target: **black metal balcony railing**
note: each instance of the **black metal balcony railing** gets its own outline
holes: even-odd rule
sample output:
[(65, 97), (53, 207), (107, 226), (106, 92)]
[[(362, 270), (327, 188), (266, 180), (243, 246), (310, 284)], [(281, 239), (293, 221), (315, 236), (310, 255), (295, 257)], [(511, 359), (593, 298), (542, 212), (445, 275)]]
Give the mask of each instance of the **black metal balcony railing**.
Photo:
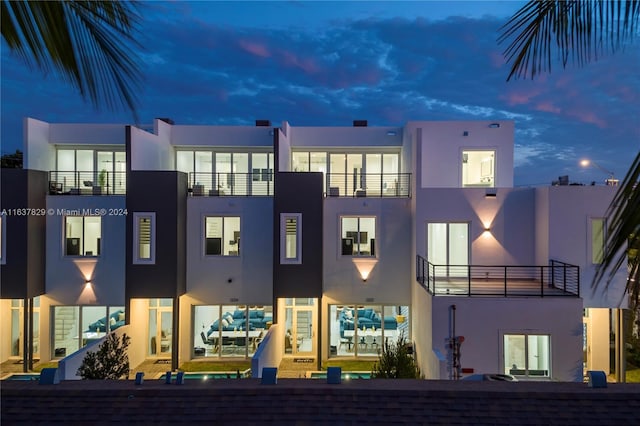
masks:
[(122, 195), (126, 194), (126, 172), (88, 171), (49, 171), (49, 193), (52, 195)]
[(367, 173), (363, 174), (353, 173), (330, 173), (326, 174), (326, 184), (327, 196), (358, 197), (411, 197), (411, 173)]
[(193, 172), (189, 173), (189, 192), (194, 196), (272, 196), (274, 193), (274, 173), (270, 170), (266, 170), (259, 173), (223, 173)]
[(418, 254), (416, 260), (416, 270), (417, 280), (431, 295), (472, 296), (497, 296), (501, 297), (530, 296), (548, 297), (553, 296), (569, 296), (580, 297), (580, 278), (578, 266), (550, 259), (550, 264), (543, 266), (497, 266), (475, 265), (434, 265)]

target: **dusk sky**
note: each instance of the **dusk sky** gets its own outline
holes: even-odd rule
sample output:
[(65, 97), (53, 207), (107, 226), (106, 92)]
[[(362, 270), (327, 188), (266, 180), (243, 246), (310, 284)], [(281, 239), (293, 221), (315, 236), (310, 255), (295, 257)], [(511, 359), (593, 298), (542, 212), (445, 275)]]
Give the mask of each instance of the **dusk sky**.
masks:
[[(581, 68), (553, 64), (553, 72), (534, 79), (505, 81), (509, 72), (502, 55), (506, 45), (498, 45), (499, 28), (526, 2), (455, 2), (202, 2), (144, 2), (139, 36), (144, 80), (141, 89), (139, 115), (144, 125), (156, 117), (170, 117), (177, 124), (224, 125), (254, 124), (255, 119), (270, 119), (276, 126), (285, 120), (294, 126), (350, 126), (353, 119), (367, 119), (370, 126), (401, 126), (411, 120), (513, 120), (515, 124), (515, 185), (546, 185), (562, 174), (577, 182), (603, 181), (607, 175), (596, 167), (582, 168), (578, 161), (588, 157), (621, 179), (640, 148), (640, 41), (622, 51)], [(131, 123), (132, 117), (126, 112), (95, 111), (74, 89), (56, 77), (27, 67), (1, 43), (2, 154), (22, 148), (22, 118), (28, 116), (51, 122)]]

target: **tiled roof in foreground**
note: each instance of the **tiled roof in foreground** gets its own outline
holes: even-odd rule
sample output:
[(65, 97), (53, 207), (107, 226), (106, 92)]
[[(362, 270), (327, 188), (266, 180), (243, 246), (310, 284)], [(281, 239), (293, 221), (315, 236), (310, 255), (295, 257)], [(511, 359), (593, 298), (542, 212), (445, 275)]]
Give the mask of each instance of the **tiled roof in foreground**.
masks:
[(477, 425), (481, 424), (510, 425), (607, 425), (640, 424), (640, 384), (609, 384), (608, 388), (594, 389), (582, 383), (532, 382), (463, 382), (408, 380), (354, 380), (331, 386), (323, 380), (297, 379), (279, 379), (277, 385), (262, 385), (255, 379), (233, 380), (186, 380), (184, 385), (166, 385), (164, 381), (148, 380), (138, 387), (131, 381), (70, 381), (55, 385), (40, 385), (36, 382), (3, 381), (1, 387), (1, 422), (3, 426), (11, 424), (103, 424), (114, 422), (125, 424), (177, 424), (264, 425), (355, 424), (359, 425), (382, 424), (452, 424)]

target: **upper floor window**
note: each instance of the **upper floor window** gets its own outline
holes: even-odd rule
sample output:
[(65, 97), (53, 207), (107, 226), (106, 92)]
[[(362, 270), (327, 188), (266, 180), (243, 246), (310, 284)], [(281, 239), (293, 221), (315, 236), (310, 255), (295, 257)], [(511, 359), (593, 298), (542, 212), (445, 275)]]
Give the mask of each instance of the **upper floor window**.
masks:
[(491, 150), (466, 150), (462, 152), (462, 187), (495, 187), (495, 151)]
[(341, 217), (341, 254), (344, 256), (376, 256), (375, 248), (376, 238), (376, 217)]
[(299, 213), (282, 213), (280, 219), (280, 264), (302, 264), (302, 215)]
[(98, 187), (101, 194), (126, 194), (126, 155), (125, 151), (78, 149), (58, 149), (56, 159), (56, 171), (52, 172), (50, 180), (61, 186), (60, 191), (67, 192), (74, 190), (82, 190), (96, 192)]
[(360, 152), (326, 152), (296, 151), (292, 153), (291, 170), (298, 172), (325, 172), (325, 192), (331, 196), (347, 196), (360, 195), (389, 196), (398, 195), (398, 191), (405, 177), (400, 175), (399, 158), (399, 152), (370, 152), (366, 153)]
[(591, 218), (591, 264), (600, 264), (603, 262), (605, 243), (605, 218)]
[(155, 264), (155, 212), (135, 212), (133, 215), (134, 237), (133, 246), (133, 264)]
[(176, 154), (176, 170), (187, 173), (189, 177), (189, 187), (194, 189), (194, 195), (212, 194), (241, 195), (264, 195), (273, 193), (273, 176), (274, 160), (273, 153), (263, 152), (226, 152), (179, 150)]
[(240, 252), (240, 217), (225, 216), (223, 217), (205, 217), (205, 237), (204, 241), (205, 245), (205, 255), (239, 256)]
[(100, 255), (101, 247), (101, 216), (65, 216), (65, 256), (96, 256)]

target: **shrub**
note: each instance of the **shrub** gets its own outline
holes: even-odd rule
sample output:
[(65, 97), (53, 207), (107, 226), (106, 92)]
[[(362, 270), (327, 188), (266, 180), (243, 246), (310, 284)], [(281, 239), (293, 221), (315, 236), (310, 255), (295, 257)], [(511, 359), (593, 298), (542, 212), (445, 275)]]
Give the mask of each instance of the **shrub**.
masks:
[(129, 372), (129, 363), (127, 351), (130, 342), (130, 338), (124, 333), (120, 339), (115, 333), (111, 333), (99, 347), (97, 351), (89, 351), (83, 360), (82, 364), (78, 370), (77, 374), (86, 380), (99, 380), (128, 378)]
[(398, 338), (396, 343), (391, 343), (387, 340), (384, 344), (378, 360), (373, 367), (372, 378), (421, 378), (420, 370), (409, 350), (409, 346), (403, 333)]

